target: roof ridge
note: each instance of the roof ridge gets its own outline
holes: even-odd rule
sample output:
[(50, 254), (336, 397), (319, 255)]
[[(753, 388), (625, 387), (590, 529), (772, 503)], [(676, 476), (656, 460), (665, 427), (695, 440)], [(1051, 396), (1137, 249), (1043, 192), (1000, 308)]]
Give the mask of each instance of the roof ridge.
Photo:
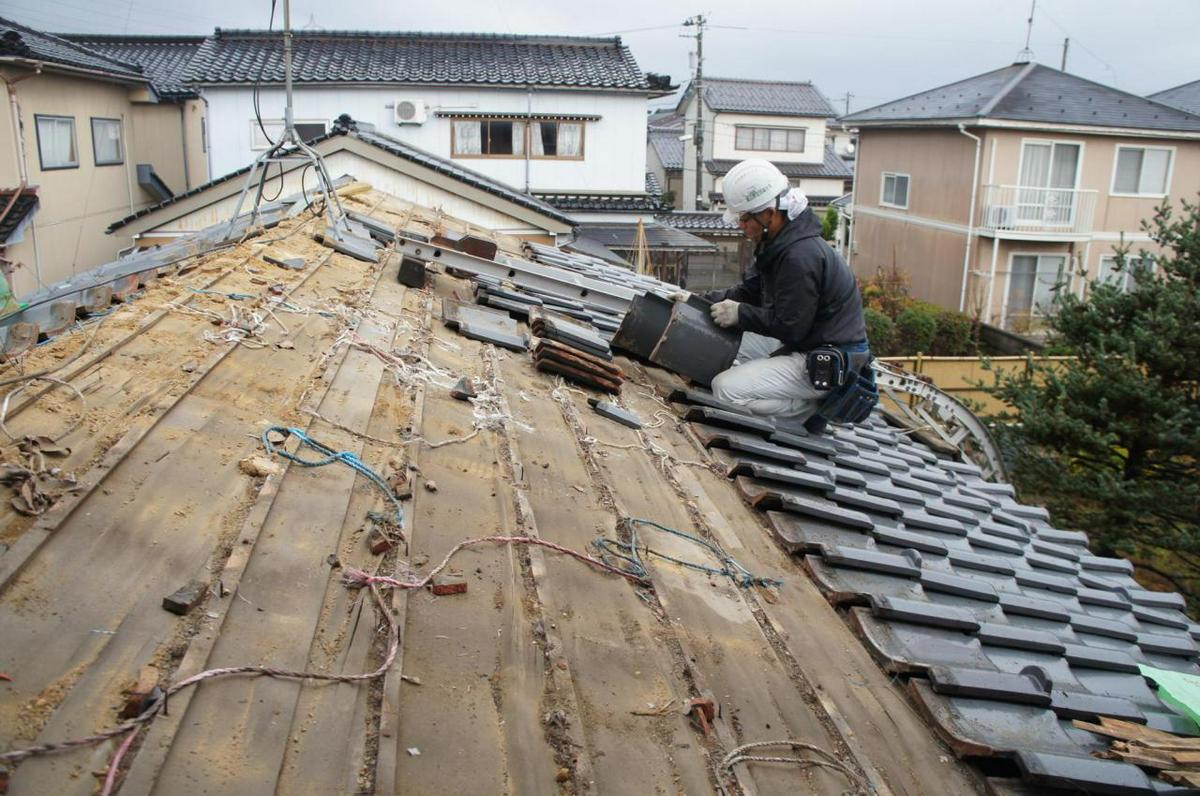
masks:
[(1186, 88), (1200, 84), (1200, 79), (1199, 79), (1189, 81), (1146, 95), (1145, 99), (1150, 99), (1157, 96), (1180, 89)]
[(1140, 100), (1189, 117), (1200, 118), (1200, 115), (1193, 113), (1163, 102), (1143, 96), (1106, 84), (1041, 64), (1036, 64), (1042, 69), (1064, 75), (1076, 80), (1134, 99)]
[(976, 115), (980, 118), (985, 118), (994, 110), (1001, 100), (1005, 97), (1038, 66), (1037, 62), (1031, 61), (1026, 63), (1020, 71), (1011, 79), (986, 103), (980, 108)]
[(146, 43), (201, 44), (208, 38), (208, 34), (181, 34), (177, 35), (165, 34), (161, 35), (151, 34), (111, 34), (89, 33), (61, 33), (50, 34), (71, 42), (86, 42), (121, 43)]
[[(293, 38), (394, 38), (436, 40), (491, 41), (503, 42), (551, 44), (555, 43), (622, 46), (621, 38), (617, 36), (603, 37), (594, 37), (551, 34), (508, 34), (477, 32), (457, 32), (335, 29), (308, 29), (292, 31)], [(241, 29), (216, 27), (211, 38), (276, 38), (281, 35), (280, 31), (261, 29)]]
[(794, 85), (799, 86), (806, 85), (816, 88), (812, 80), (800, 81), (773, 80), (749, 78), (734, 78), (711, 76), (704, 78), (704, 82), (716, 81), (748, 83), (783, 85)]

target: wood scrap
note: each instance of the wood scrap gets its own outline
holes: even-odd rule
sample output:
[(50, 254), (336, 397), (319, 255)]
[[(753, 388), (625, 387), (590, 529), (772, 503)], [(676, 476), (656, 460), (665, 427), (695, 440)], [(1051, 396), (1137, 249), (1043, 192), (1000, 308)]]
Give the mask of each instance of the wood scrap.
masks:
[(620, 384), (594, 375), (548, 359), (535, 360), (535, 368), (540, 371), (560, 375), (591, 387), (615, 394), (620, 392)]
[(1200, 738), (1179, 736), (1131, 722), (1100, 716), (1098, 724), (1079, 720), (1073, 721), (1073, 726), (1113, 739), (1111, 747), (1107, 750), (1095, 753), (1097, 757), (1116, 760), (1133, 764), (1156, 773), (1164, 780), (1173, 784), (1200, 786)]

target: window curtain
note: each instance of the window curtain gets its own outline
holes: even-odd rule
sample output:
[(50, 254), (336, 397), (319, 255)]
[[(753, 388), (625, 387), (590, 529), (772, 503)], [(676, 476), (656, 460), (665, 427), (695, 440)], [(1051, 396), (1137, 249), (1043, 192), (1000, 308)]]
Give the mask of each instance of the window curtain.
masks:
[(1166, 179), (1169, 168), (1171, 152), (1165, 149), (1146, 149), (1143, 157), (1141, 178), (1139, 184), (1139, 193), (1148, 194), (1166, 194)]
[(1056, 288), (1064, 276), (1065, 257), (1059, 256), (1042, 256), (1037, 258), (1037, 275), (1033, 293), (1033, 310), (1035, 314), (1046, 315), (1051, 312)]
[(92, 119), (92, 131), (95, 144), (95, 155), (98, 163), (118, 163), (122, 161), (122, 157), (120, 133), (121, 128), (119, 122), (102, 119)]
[(531, 142), (531, 156), (536, 157), (540, 157), (545, 155), (543, 141), (543, 136), (545, 133), (546, 124), (539, 122), (532, 123)]
[(558, 157), (578, 157), (582, 155), (582, 125), (577, 123), (559, 123), (557, 139)]
[(473, 155), (482, 154), (482, 123), (478, 121), (454, 121), (455, 154), (464, 155)]
[(39, 119), (37, 126), (42, 147), (43, 165), (48, 167), (53, 166), (74, 165), (78, 163), (75, 148), (73, 121), (66, 119)]
[(1020, 177), (1020, 187), (1017, 193), (1018, 211), (1018, 219), (1023, 222), (1042, 223), (1051, 164), (1052, 148), (1050, 144), (1025, 144)]

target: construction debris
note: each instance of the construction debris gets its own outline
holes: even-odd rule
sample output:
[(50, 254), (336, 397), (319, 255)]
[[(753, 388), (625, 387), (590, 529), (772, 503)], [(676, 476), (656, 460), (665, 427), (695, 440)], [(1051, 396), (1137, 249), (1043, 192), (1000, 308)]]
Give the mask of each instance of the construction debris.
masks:
[(473, 382), (470, 377), (465, 376), (460, 378), (450, 392), (451, 397), (463, 401), (467, 401), (478, 396)]
[(538, 370), (564, 376), (570, 380), (614, 394), (619, 393), (624, 374), (620, 368), (612, 363), (570, 346), (549, 339), (535, 339), (533, 347), (534, 364)]
[(207, 585), (201, 581), (193, 580), (170, 595), (163, 598), (162, 607), (169, 612), (182, 616), (190, 612), (204, 597), (207, 591)]
[(1113, 739), (1111, 748), (1106, 752), (1097, 753), (1097, 757), (1125, 761), (1149, 770), (1167, 783), (1200, 787), (1200, 738), (1180, 736), (1140, 724), (1101, 716), (1098, 725), (1077, 719), (1073, 721), (1073, 726)]
[(244, 458), (239, 461), (239, 469), (247, 475), (254, 477), (266, 477), (278, 474), (281, 471), (279, 465), (266, 457), (259, 455), (251, 455)]
[(634, 429), (640, 429), (643, 425), (640, 419), (633, 413), (609, 401), (605, 401), (594, 398), (589, 398), (587, 403), (599, 414)]
[(432, 579), (431, 589), (433, 594), (437, 596), (445, 596), (457, 594), (463, 594), (467, 592), (468, 586), (467, 582), (463, 576), (458, 574), (437, 575)]
[(131, 719), (140, 715), (163, 694), (159, 682), (160, 672), (156, 666), (146, 665), (140, 668), (138, 680), (128, 693), (126, 702), (119, 715), (123, 719)]

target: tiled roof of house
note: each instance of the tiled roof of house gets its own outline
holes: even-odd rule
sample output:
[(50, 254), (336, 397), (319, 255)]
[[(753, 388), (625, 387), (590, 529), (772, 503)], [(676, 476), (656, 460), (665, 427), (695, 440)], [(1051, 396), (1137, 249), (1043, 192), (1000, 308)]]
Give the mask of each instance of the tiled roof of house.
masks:
[(655, 213), (662, 210), (662, 189), (652, 171), (645, 174), (645, 193), (614, 193), (610, 194), (590, 193), (547, 193), (539, 192), (534, 195), (559, 210), (570, 212), (622, 212)]
[(36, 189), (31, 187), (26, 187), (14, 198), (15, 188), (0, 189), (0, 211), (7, 207), (8, 211), (0, 220), (0, 244), (6, 243), (13, 234), (37, 207), (39, 200)]
[[(655, 251), (691, 251), (695, 252), (710, 251), (715, 248), (713, 244), (679, 229), (655, 223), (643, 224), (648, 248)], [(580, 224), (579, 235), (596, 241), (611, 249), (622, 250), (632, 250), (636, 244), (637, 224)]]
[[(352, 31), (297, 31), (294, 35), (294, 80), (299, 83), (373, 83), (552, 86), (649, 92), (652, 88), (620, 37), (598, 38), (449, 33)], [(197, 84), (246, 84), (255, 82), (280, 83), (284, 78), (282, 39), (278, 33), (259, 30), (218, 30), (205, 41), (191, 62), (187, 78)]]
[(846, 124), (884, 125), (891, 123), (956, 123), (965, 119), (993, 119), (1042, 123), (1174, 131), (1200, 132), (1200, 116), (1035, 63), (1019, 63), (848, 115), (841, 118)]
[(45, 62), (71, 68), (98, 72), (108, 76), (143, 82), (148, 79), (136, 64), (123, 61), (53, 34), (41, 32), (7, 19), (0, 18), (0, 59), (21, 58)]
[(685, 121), (674, 108), (652, 112), (647, 119), (647, 127), (651, 130), (671, 130), (680, 131), (683, 129)]
[(140, 66), (145, 74), (149, 76), (156, 93), (161, 97), (172, 99), (192, 98), (198, 96), (196, 90), (185, 82), (183, 78), (191, 59), (205, 40), (205, 36), (133, 36), (82, 34), (58, 34), (63, 38), (115, 59)]
[(684, 157), (684, 143), (679, 140), (679, 130), (655, 130), (651, 129), (648, 134), (649, 141), (664, 169), (669, 170), (682, 170)]
[(828, 101), (811, 82), (792, 82), (706, 77), (703, 82), (705, 103), (714, 112), (735, 112), (766, 115), (836, 117), (836, 113)]
[[(849, 179), (853, 177), (853, 171), (840, 156), (836, 154), (831, 144), (826, 144), (824, 161), (820, 164), (776, 162), (775, 164), (786, 177), (828, 178)], [(705, 160), (706, 169), (715, 176), (724, 176), (739, 160)]]
[[(328, 134), (307, 143), (317, 147), (323, 142), (342, 135), (350, 135), (390, 153), (456, 179), (513, 203), (536, 211), (548, 217), (567, 224), (574, 223), (570, 217), (541, 199), (518, 191), (504, 183), (485, 175), (463, 167), (454, 162), (377, 132), (364, 130), (347, 130), (336, 128)], [(247, 166), (154, 205), (142, 209), (111, 224), (106, 231), (110, 233), (137, 219), (239, 176), (246, 174), (251, 167)]]
[(1194, 114), (1200, 114), (1200, 79), (1169, 89), (1148, 95), (1148, 99), (1161, 103), (1173, 106)]
[(662, 224), (694, 234), (703, 235), (742, 235), (741, 228), (735, 224), (730, 224), (724, 221), (722, 212), (682, 211), (674, 211), (656, 216), (656, 220)]
[(645, 176), (645, 184), (646, 192), (652, 196), (657, 197), (661, 197), (663, 190), (655, 173), (648, 171)]

